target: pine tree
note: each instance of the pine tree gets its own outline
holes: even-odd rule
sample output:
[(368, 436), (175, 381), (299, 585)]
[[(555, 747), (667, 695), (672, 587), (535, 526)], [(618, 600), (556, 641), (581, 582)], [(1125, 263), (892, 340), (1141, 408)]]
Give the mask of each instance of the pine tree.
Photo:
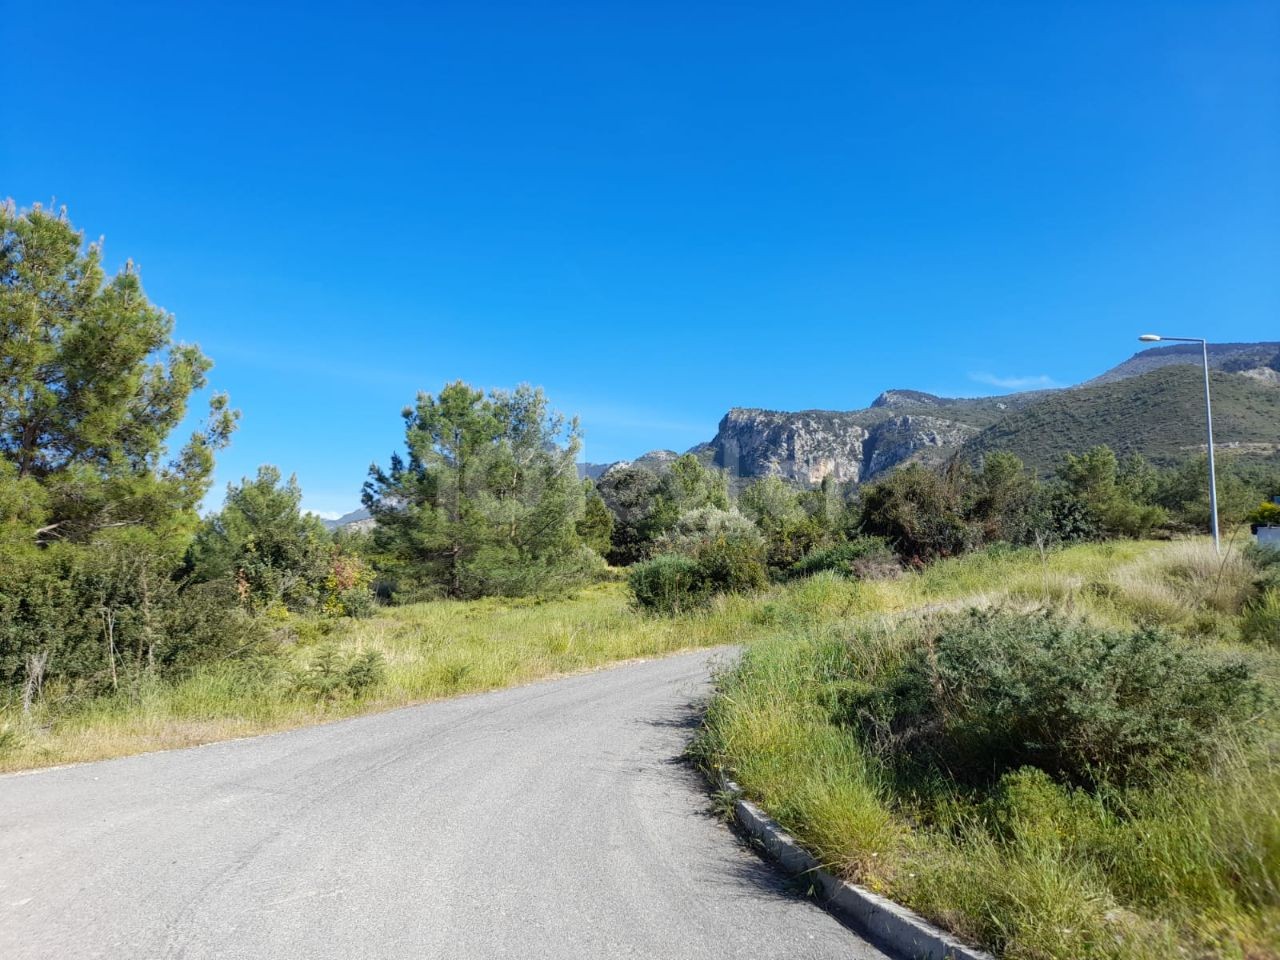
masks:
[(415, 406), (404, 411), (408, 460), (394, 454), (388, 470), (373, 465), (362, 499), (377, 521), (375, 544), (390, 571), (406, 582), (446, 596), (517, 595), (538, 592), (574, 578), (584, 563), (575, 524), (583, 512), (583, 492), (575, 471), (580, 442), (579, 425), (550, 410), (543, 391), (527, 386), (485, 394), (459, 381), (448, 385), (436, 396), (421, 393)]
[(584, 514), (577, 522), (576, 528), (578, 535), (584, 544), (603, 557), (610, 551), (614, 526), (614, 518), (608, 507), (590, 479), (583, 480), (584, 501)]
[(175, 459), (165, 463), (167, 438), (185, 415), (190, 394), (204, 386), (210, 363), (197, 347), (172, 341), (173, 318), (149, 302), (132, 262), (108, 280), (101, 264), (101, 243), (86, 246), (63, 212), (56, 216), (38, 207), (18, 213), (11, 202), (0, 208), (0, 459), (10, 467), (3, 475), (6, 483), (36, 482), (42, 488), (43, 514), (35, 532), (41, 539), (85, 540), (103, 528), (140, 525), (154, 529), (189, 528), (212, 475), (213, 453), (228, 441), (237, 417), (221, 394), (213, 398), (207, 428), (194, 434)]
[(196, 581), (231, 579), (242, 589), (244, 602), (252, 606), (279, 604), (296, 609), (315, 605), (332, 564), (333, 547), (330, 535), (318, 518), (300, 511), (302, 493), (295, 476), (282, 483), (280, 471), (272, 465), (260, 466), (256, 477), (228, 487), (224, 508), (203, 521), (188, 551), (188, 562)]

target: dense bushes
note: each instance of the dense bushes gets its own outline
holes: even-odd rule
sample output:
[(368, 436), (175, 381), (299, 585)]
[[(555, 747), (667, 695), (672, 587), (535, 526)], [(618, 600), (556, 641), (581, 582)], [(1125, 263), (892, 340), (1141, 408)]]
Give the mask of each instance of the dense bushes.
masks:
[(940, 620), (891, 667), (871, 674), (849, 688), (843, 712), (877, 753), (899, 768), (930, 767), (960, 781), (985, 784), (1018, 767), (1034, 766), (1072, 784), (1130, 783), (1173, 768), (1202, 766), (1258, 712), (1263, 702), (1262, 687), (1241, 660), (1187, 647), (1160, 630), (1119, 631), (1102, 629), (1058, 616), (975, 612)]
[(655, 612), (673, 613), (688, 609), (719, 593), (743, 593), (758, 590), (767, 585), (768, 577), (764, 562), (764, 541), (752, 524), (738, 514), (711, 508), (703, 508), (684, 515), (663, 542), (668, 551), (633, 567), (629, 579), (637, 605)]
[(917, 561), (928, 561), (965, 552), (978, 544), (977, 531), (966, 521), (959, 473), (954, 471), (946, 475), (917, 464), (912, 464), (896, 471), (884, 480), (867, 488), (861, 494), (861, 529), (866, 533), (884, 538), (894, 544), (904, 557)]
[(976, 469), (958, 460), (937, 471), (918, 464), (908, 465), (862, 491), (860, 529), (888, 539), (908, 562), (923, 562), (954, 555), (992, 543), (1051, 544), (1115, 537), (1142, 538), (1167, 521), (1166, 511), (1155, 502), (1159, 478), (1139, 456), (1120, 461), (1108, 447), (1097, 447), (1079, 456), (1067, 455), (1053, 483), (1040, 483), (1015, 456), (1005, 453), (989, 453)]
[(843, 537), (850, 517), (848, 506), (841, 497), (837, 486), (828, 476), (817, 489), (801, 490), (777, 477), (765, 477), (751, 483), (741, 493), (738, 500), (738, 508), (752, 520), (765, 538), (767, 549), (766, 561), (771, 570), (783, 573), (807, 554), (825, 548)]
[(639, 607), (658, 613), (674, 614), (690, 608), (705, 599), (706, 592), (699, 565), (693, 558), (677, 554), (664, 554), (632, 566), (628, 576), (628, 584)]
[(663, 551), (657, 543), (685, 514), (702, 509), (728, 511), (730, 502), (726, 475), (721, 471), (705, 466), (695, 455), (686, 454), (674, 459), (664, 468), (654, 469), (638, 464), (623, 464), (610, 469), (601, 477), (597, 488), (603, 502), (614, 516), (608, 561), (615, 564), (629, 565)]
[(762, 546), (749, 539), (719, 536), (699, 544), (693, 548), (692, 555), (698, 565), (701, 580), (709, 593), (747, 593), (763, 589), (769, 581), (763, 559)]
[(655, 553), (677, 553), (692, 555), (704, 545), (718, 541), (737, 543), (756, 554), (763, 555), (764, 539), (757, 527), (748, 519), (736, 511), (707, 506), (693, 509), (681, 514), (667, 531), (658, 538), (654, 546)]
[(292, 610), (315, 609), (325, 598), (327, 579), (335, 578), (330, 592), (355, 586), (348, 569), (334, 570), (335, 555), (330, 537), (319, 518), (301, 513), (302, 492), (294, 476), (282, 483), (279, 469), (263, 465), (254, 478), (229, 486), (222, 510), (204, 519), (188, 550), (187, 561), (192, 576), (196, 581), (234, 580), (244, 603), (255, 610), (279, 606)]
[[(1042, 482), (1012, 454), (992, 452), (974, 466), (957, 457), (940, 469), (912, 462), (859, 489), (842, 492), (828, 480), (815, 489), (800, 489), (776, 477), (757, 478), (740, 491), (734, 510), (708, 501), (717, 498), (723, 480), (689, 454), (676, 460), (668, 476), (633, 464), (607, 473), (601, 482), (605, 500), (618, 512), (611, 557), (617, 562), (671, 551), (694, 556), (692, 544), (722, 534), (731, 541), (758, 544), (766, 571), (778, 580), (830, 570), (854, 579), (882, 578), (947, 557), (1000, 545), (1050, 547), (1083, 541), (1145, 538), (1160, 530), (1169, 533), (1192, 528), (1198, 520), (1199, 463), (1161, 474), (1137, 455), (1121, 459), (1103, 445), (1077, 456), (1067, 455), (1054, 478)], [(1239, 475), (1223, 485), (1239, 503), (1269, 488), (1267, 477)], [(1264, 603), (1251, 623), (1266, 626)], [(686, 509), (673, 509), (683, 496)]]
[(832, 571), (850, 579), (884, 579), (899, 576), (902, 571), (897, 556), (886, 541), (878, 537), (865, 536), (809, 553), (792, 565), (789, 572), (794, 577), (808, 576), (823, 571)]
[(106, 532), (83, 544), (53, 544), (45, 548), (9, 546), (0, 553), (0, 677), (9, 684), (39, 688), (46, 680), (57, 680), (91, 691), (118, 686), (123, 677), (143, 672), (172, 672), (253, 647), (266, 639), (268, 631), (241, 608), (230, 580), (195, 585), (173, 577), (177, 561), (145, 531)]

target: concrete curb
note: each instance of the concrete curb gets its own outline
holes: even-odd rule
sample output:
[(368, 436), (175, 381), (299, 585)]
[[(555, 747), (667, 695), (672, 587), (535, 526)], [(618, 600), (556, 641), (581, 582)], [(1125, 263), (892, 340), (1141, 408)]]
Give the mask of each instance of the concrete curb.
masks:
[(734, 798), (733, 808), (735, 817), (742, 829), (761, 843), (768, 855), (788, 873), (808, 876), (821, 892), (820, 901), (827, 910), (864, 933), (880, 948), (904, 960), (994, 960), (992, 955), (964, 944), (908, 909), (866, 889), (839, 879), (822, 868), (820, 863), (756, 805), (743, 798), (743, 791), (736, 783), (722, 776), (717, 776), (719, 788)]

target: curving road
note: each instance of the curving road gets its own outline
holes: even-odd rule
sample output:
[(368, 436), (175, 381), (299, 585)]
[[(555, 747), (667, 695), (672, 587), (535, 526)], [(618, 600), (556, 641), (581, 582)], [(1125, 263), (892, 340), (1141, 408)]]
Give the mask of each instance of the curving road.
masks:
[(358, 958), (879, 958), (883, 956), (820, 909), (788, 892), (775, 874), (710, 814), (703, 784), (679, 758), (689, 736), (693, 706), (706, 695), (713, 653), (696, 653), (280, 734), (74, 767), (0, 777), (0, 958), (245, 959)]

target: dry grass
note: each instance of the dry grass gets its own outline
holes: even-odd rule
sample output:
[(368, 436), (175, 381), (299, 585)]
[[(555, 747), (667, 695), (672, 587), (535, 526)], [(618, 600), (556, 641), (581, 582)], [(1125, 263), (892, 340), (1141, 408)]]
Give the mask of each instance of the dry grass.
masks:
[[(1254, 572), (1238, 552), (1218, 558), (1208, 542), (1089, 545), (1040, 556), (1032, 551), (1003, 551), (949, 561), (895, 583), (855, 584), (818, 576), (775, 602), (775, 620), (790, 618), (791, 633), (754, 644), (743, 664), (724, 678), (699, 749), (708, 763), (729, 768), (748, 793), (841, 874), (912, 905), (958, 933), (1011, 957), (1039, 960), (1091, 957), (1130, 960), (1215, 957), (1255, 960), (1280, 957), (1280, 743), (1269, 733), (1261, 746), (1235, 752), (1206, 773), (1186, 773), (1150, 790), (1102, 799), (1048, 785), (1021, 798), (1016, 830), (992, 832), (985, 806), (964, 794), (926, 801), (885, 774), (832, 712), (850, 678), (899, 655), (910, 612), (997, 603), (1028, 608), (1049, 605), (1098, 624), (1129, 629), (1151, 624), (1175, 631), (1189, 643), (1236, 651), (1280, 688), (1280, 660), (1263, 644), (1241, 645), (1241, 610), (1253, 590)], [(847, 671), (842, 663), (855, 652), (860, 671)]]
[[(505, 687), (634, 659), (663, 656), (684, 650), (741, 642), (768, 628), (750, 623), (754, 599), (726, 597), (706, 611), (672, 619), (643, 617), (632, 611), (622, 584), (601, 584), (572, 598), (545, 602), (515, 601), (434, 602), (387, 609), (369, 620), (304, 622), (296, 626), (301, 637), (276, 656), (248, 663), (203, 668), (181, 681), (166, 683), (139, 682), (115, 696), (80, 702), (59, 702), (56, 692), (24, 721), (15, 701), (0, 711), (0, 771), (106, 758), (265, 733), (456, 695)], [(321, 699), (299, 688), (295, 678), (325, 645), (333, 645), (344, 659), (365, 651), (377, 651), (386, 663), (383, 679), (357, 696)]]
[[(870, 615), (986, 604), (1013, 598), (1031, 604), (1057, 601), (1113, 622), (1141, 620), (1146, 614), (1189, 618), (1197, 600), (1190, 587), (1172, 585), (1168, 577), (1185, 575), (1189, 584), (1203, 583), (1212, 550), (1199, 543), (1154, 545), (1123, 542), (1055, 551), (1042, 558), (1035, 550), (997, 550), (948, 561), (895, 580), (856, 583), (822, 575), (754, 597), (722, 597), (707, 610), (672, 619), (636, 614), (621, 583), (599, 584), (569, 599), (549, 601), (442, 601), (389, 609), (368, 620), (299, 623), (300, 640), (271, 661), (206, 668), (176, 683), (139, 683), (117, 696), (84, 702), (61, 702), (56, 694), (24, 721), (14, 701), (0, 707), (0, 771), (91, 760), (270, 732), (465, 693), (494, 689), (627, 660), (789, 634), (798, 622), (833, 630)], [(369, 649), (380, 654), (386, 663), (385, 679), (357, 697), (321, 701), (296, 689), (290, 678), (325, 644), (334, 644), (344, 657)], [(1238, 594), (1243, 563), (1237, 557), (1227, 564), (1218, 590), (1223, 597)]]

